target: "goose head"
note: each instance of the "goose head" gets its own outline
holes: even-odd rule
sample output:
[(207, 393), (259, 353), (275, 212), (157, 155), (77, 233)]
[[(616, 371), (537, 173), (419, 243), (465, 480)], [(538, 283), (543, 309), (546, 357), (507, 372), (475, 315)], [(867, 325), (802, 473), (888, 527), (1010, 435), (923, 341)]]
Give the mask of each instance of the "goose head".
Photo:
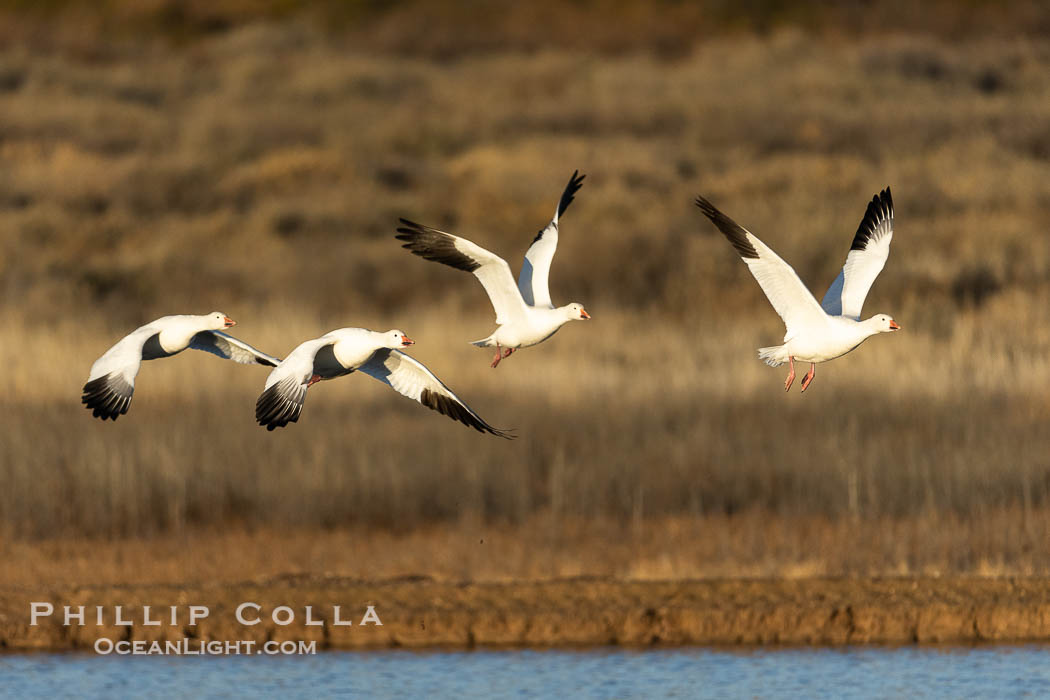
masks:
[(391, 348), (391, 349), (410, 346), (416, 343), (399, 330), (390, 330), (383, 335), (384, 347)]
[(872, 326), (875, 332), (880, 333), (896, 331), (902, 328), (895, 322), (893, 318), (885, 314), (879, 314), (872, 317), (867, 321), (868, 325)]
[(231, 327), (237, 324), (236, 322), (220, 311), (214, 311), (206, 316), (209, 330), (219, 330)]
[(591, 317), (585, 309), (583, 305), (579, 303), (574, 302), (561, 307), (561, 309), (568, 320), (589, 320)]

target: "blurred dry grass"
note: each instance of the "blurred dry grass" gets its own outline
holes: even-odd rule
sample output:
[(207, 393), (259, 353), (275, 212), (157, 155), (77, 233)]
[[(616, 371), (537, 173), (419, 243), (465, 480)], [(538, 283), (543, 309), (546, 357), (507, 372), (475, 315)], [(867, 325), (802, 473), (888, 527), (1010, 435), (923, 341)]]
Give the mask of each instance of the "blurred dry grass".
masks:
[[(211, 528), (376, 528), (399, 532), (467, 521), (527, 527), (537, 518), (634, 524), (681, 516), (729, 533), (744, 527), (760, 552), (770, 537), (758, 512), (782, 524), (827, 521), (863, 549), (892, 520), (913, 538), (946, 521), (945, 548), (909, 562), (912, 571), (942, 560), (963, 571), (995, 558), (999, 532), (1014, 533), (1002, 566), (1046, 571), (1045, 515), (1050, 511), (1050, 311), (1050, 189), (1050, 42), (1034, 38), (947, 41), (930, 37), (874, 37), (846, 42), (793, 29), (695, 42), (670, 56), (642, 50), (613, 55), (550, 48), (469, 53), (441, 63), (392, 51), (367, 52), (303, 23), (251, 24), (176, 49), (144, 41), (93, 54), (24, 40), (0, 49), (0, 364), (0, 413), (0, 530), (10, 538), (143, 536)], [(429, 413), (356, 376), (314, 389), (300, 424), (271, 435), (253, 425), (252, 408), (266, 372), (189, 354), (143, 367), (131, 413), (114, 424), (98, 425), (77, 402), (89, 366), (120, 334), (159, 315), (217, 309), (238, 319), (238, 336), (276, 355), (336, 326), (400, 327), (419, 341), (414, 353), (493, 424), (520, 430), (516, 443), (488, 439)], [(780, 251), (819, 294), (835, 275), (870, 195), (893, 186), (898, 230), (889, 264), (872, 291), (866, 313), (889, 312), (906, 327), (822, 368), (811, 392), (782, 395), (782, 374), (758, 363), (753, 349), (780, 341), (783, 327), (729, 247), (689, 203), (700, 191)], [(465, 344), (491, 331), (491, 314), (480, 286), (460, 273), (413, 259), (391, 238), (398, 215), (445, 227), (518, 260), (575, 167), (589, 175), (565, 222), (552, 282), (555, 301), (581, 300), (596, 317), (490, 371), (486, 354)], [(897, 569), (898, 560), (873, 546), (871, 568)]]
[(508, 51), (533, 51), (551, 46), (611, 54), (645, 51), (664, 58), (675, 58), (689, 52), (697, 41), (726, 34), (751, 33), (764, 34), (788, 27), (802, 27), (820, 36), (850, 38), (884, 32), (933, 34), (942, 38), (1044, 36), (1050, 27), (1050, 14), (1040, 0), (928, 0), (919, 4), (905, 0), (742, 0), (734, 3), (723, 0), (576, 0), (569, 2), (542, 0), (526, 3), (495, 0), (109, 0), (0, 0), (0, 36), (41, 46), (70, 48), (86, 56), (100, 56), (146, 38), (182, 46), (234, 31), (252, 23), (299, 21), (323, 28), (325, 34), (369, 52), (422, 56), (444, 60), (470, 55)]
[(900, 518), (857, 519), (821, 516), (782, 516), (760, 509), (729, 515), (651, 517), (635, 522), (540, 513), (519, 524), (483, 523), (475, 519), (396, 532), (367, 526), (326, 529), (293, 527), (221, 528), (113, 540), (77, 537), (0, 541), (0, 558), (9, 565), (0, 568), (0, 590), (33, 590), (45, 582), (53, 591), (85, 584), (127, 586), (176, 583), (212, 586), (266, 580), (291, 575), (311, 575), (367, 581), (422, 577), (447, 582), (530, 581), (584, 577), (629, 581), (849, 577), (941, 577), (959, 573), (985, 578), (1046, 575), (1050, 569), (1047, 549), (1031, 546), (1050, 537), (1050, 517), (1045, 510), (1025, 514), (1020, 508), (986, 511), (981, 519), (935, 512)]

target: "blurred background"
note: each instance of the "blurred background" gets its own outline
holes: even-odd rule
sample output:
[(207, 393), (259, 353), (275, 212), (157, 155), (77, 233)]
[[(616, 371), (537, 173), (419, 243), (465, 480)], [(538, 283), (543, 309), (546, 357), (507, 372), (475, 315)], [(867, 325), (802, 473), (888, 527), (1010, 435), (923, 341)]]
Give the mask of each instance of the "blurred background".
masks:
[[(160, 552), (190, 568), (222, 559), (244, 576), (265, 568), (492, 577), (604, 573), (645, 577), (938, 572), (1033, 573), (1050, 571), (1050, 15), (1039, 2), (644, 2), (384, 2), (3, 0), (0, 4), (0, 487), (0, 552), (9, 562), (34, 560), (24, 576), (55, 576), (56, 552), (107, 551), (124, 566)], [(191, 352), (142, 366), (129, 415), (103, 425), (78, 403), (91, 363), (125, 333), (159, 316), (219, 309), (237, 320), (236, 336), (276, 356), (337, 327), (400, 328), (419, 342), (412, 351), (488, 421), (521, 435), (513, 443), (474, 433), (357, 375), (313, 388), (299, 424), (270, 434), (253, 423), (253, 409), (267, 372)], [(819, 298), (838, 272), (869, 199), (887, 185), (893, 189), (896, 232), (889, 262), (868, 296), (864, 316), (888, 312), (905, 328), (822, 367), (810, 391), (783, 393), (784, 371), (757, 361), (755, 348), (781, 343), (784, 327), (726, 241), (691, 203), (700, 192), (784, 256)], [(588, 177), (564, 219), (550, 283), (555, 303), (582, 302), (594, 317), (490, 369), (490, 352), (467, 345), (494, 329), (492, 309), (476, 279), (408, 255), (393, 237), (400, 216), (460, 234), (506, 257), (514, 270), (576, 168)], [(135, 555), (112, 554), (115, 542), (138, 542)], [(84, 577), (100, 571), (83, 553)]]

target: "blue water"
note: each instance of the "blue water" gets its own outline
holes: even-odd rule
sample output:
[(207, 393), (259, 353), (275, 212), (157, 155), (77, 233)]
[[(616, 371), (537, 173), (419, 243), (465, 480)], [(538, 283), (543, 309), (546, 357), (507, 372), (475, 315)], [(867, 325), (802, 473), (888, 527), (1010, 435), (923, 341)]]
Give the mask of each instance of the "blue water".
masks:
[(1050, 647), (1027, 647), (798, 649), (754, 650), (667, 649), (663, 650), (409, 652), (399, 651), (357, 653), (327, 652), (309, 656), (218, 656), (214, 657), (102, 656), (79, 654), (0, 655), (0, 695), (7, 697), (310, 697), (599, 698), (819, 698), (1050, 697)]

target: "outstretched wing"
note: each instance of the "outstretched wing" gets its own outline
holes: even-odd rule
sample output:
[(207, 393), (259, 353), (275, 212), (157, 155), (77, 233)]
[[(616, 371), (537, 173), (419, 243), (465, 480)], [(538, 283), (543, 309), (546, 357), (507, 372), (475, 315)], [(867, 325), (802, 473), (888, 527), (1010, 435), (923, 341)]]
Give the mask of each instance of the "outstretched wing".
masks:
[(893, 206), (890, 188), (888, 187), (872, 199), (858, 228), (843, 268), (826, 293), (821, 303), (822, 309), (831, 316), (839, 315), (859, 320), (865, 298), (873, 283), (886, 263), (893, 234)]
[(504, 259), (466, 239), (418, 224), (405, 219), (400, 219), (402, 226), (398, 228), (396, 238), (405, 242), (402, 247), (425, 259), (445, 264), (474, 274), (483, 285), (496, 312), (496, 322), (501, 325), (525, 319), (526, 305), (516, 286), (508, 264)]
[(776, 311), (782, 318), (787, 328), (787, 335), (792, 336), (800, 328), (825, 322), (826, 315), (791, 266), (760, 240), (716, 208), (705, 198), (698, 196), (695, 203), (701, 210), (729, 240), (748, 267)]
[(332, 345), (335, 341), (328, 336), (304, 342), (297, 347), (271, 371), (266, 380), (263, 391), (256, 403), (256, 421), (271, 431), (298, 420), (302, 410), (310, 380), (313, 375), (316, 356), (323, 349)]
[(214, 330), (207, 330), (196, 333), (191, 340), (189, 347), (197, 350), (201, 350), (242, 364), (250, 364), (255, 363), (268, 366), (275, 367), (280, 363), (280, 359), (266, 354), (242, 341), (220, 331)]
[(582, 187), (582, 182), (585, 177), (575, 170), (562, 195), (553, 218), (548, 225), (537, 234), (526, 254), (518, 280), (518, 289), (526, 304), (533, 306), (554, 308), (550, 296), (548, 282), (550, 266), (557, 247), (559, 230), (558, 226), (559, 218), (573, 201), (575, 193)]
[(460, 399), (429, 370), (423, 364), (401, 351), (390, 349), (379, 349), (358, 370), (386, 384), (402, 395), (418, 402), (425, 406), (479, 431), (510, 439), (514, 437), (507, 432), (492, 427)]
[(92, 364), (89, 377), (83, 388), (82, 403), (90, 410), (95, 418), (116, 420), (119, 416), (127, 413), (133, 396), (135, 379), (140, 368), (144, 344), (160, 330), (150, 324), (137, 329), (120, 340)]

